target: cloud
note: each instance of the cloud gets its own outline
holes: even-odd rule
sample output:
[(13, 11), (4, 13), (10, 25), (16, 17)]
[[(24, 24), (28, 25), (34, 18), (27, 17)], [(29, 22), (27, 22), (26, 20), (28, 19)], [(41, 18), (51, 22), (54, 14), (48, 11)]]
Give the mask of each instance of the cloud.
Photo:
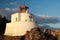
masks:
[(43, 24), (48, 24), (53, 23), (54, 24), (60, 22), (60, 20), (56, 17), (51, 16), (39, 15), (34, 15), (32, 14), (33, 17), (36, 23)]
[(17, 5), (19, 3), (16, 1), (9, 1), (9, 2), (6, 0), (3, 1), (2, 2), (1, 0), (0, 5)]
[(39, 26), (45, 29), (57, 30), (58, 29), (60, 30), (60, 28), (56, 28), (55, 28), (51, 26), (46, 24), (43, 24)]
[(9, 8), (5, 8), (6, 11), (11, 11), (11, 9)]
[(17, 1), (13, 2), (8, 3), (12, 5), (17, 5)]
[(10, 16), (11, 10), (9, 9), (0, 9), (0, 15), (4, 16), (8, 18)]
[(18, 12), (19, 9), (17, 8), (11, 8), (13, 9), (9, 8), (4, 8), (6, 9), (1, 8), (0, 11), (0, 15), (4, 16), (8, 19), (10, 19), (10, 15), (14, 12)]
[(19, 10), (19, 8), (13, 8), (12, 11), (14, 12), (18, 12)]

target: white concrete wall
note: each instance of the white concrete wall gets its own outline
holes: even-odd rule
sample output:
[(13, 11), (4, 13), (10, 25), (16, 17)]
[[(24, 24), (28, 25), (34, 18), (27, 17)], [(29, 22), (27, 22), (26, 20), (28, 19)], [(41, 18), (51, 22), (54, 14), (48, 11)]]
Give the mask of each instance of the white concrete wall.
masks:
[(26, 12), (28, 13), (15, 13), (11, 15), (11, 22), (22, 21), (34, 21), (33, 18), (29, 18), (30, 15), (31, 17), (30, 13)]
[(31, 30), (33, 28), (37, 26), (33, 23), (35, 22), (15, 22), (13, 23), (7, 23), (5, 33), (5, 35), (14, 36), (20, 36), (25, 34), (27, 30), (28, 31)]
[(19, 21), (19, 13), (15, 13), (11, 15), (11, 22), (14, 22)]
[(30, 20), (34, 21), (32, 19), (34, 18), (29, 18), (30, 15), (31, 17), (30, 13), (20, 13), (20, 21), (32, 21)]

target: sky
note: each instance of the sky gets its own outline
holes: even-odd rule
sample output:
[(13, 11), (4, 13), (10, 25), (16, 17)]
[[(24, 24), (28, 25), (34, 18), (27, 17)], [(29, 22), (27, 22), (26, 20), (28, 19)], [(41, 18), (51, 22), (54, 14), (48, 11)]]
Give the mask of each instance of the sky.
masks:
[[(58, 19), (58, 22), (54, 23), (51, 23), (49, 18), (49, 21), (50, 23), (48, 25), (47, 21), (45, 24), (55, 28), (60, 28), (60, 0), (0, 0), (0, 14), (4, 16), (7, 16), (5, 17), (9, 19), (10, 15), (15, 12), (19, 11), (19, 6), (23, 5), (24, 4), (28, 6), (29, 8), (29, 12), (33, 13), (32, 14), (44, 16), (45, 19), (45, 21), (48, 16), (50, 18), (53, 17), (54, 20), (53, 21), (55, 20)], [(55, 19), (54, 18), (55, 16), (57, 18)], [(44, 20), (43, 19), (43, 21), (44, 21)]]

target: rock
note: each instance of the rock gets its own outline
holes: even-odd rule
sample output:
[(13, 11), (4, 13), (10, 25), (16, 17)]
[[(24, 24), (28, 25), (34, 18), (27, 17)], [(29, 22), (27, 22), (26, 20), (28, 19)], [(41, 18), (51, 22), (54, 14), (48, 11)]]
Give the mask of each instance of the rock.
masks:
[(57, 40), (60, 40), (60, 34), (57, 34), (56, 36)]
[(23, 40), (23, 36), (4, 36), (4, 40)]
[(25, 40), (44, 40), (46, 38), (44, 37), (42, 32), (44, 32), (39, 28), (34, 28), (32, 29), (30, 30), (32, 31), (27, 31), (25, 36)]
[[(56, 35), (56, 31), (51, 30), (49, 29), (44, 32), (44, 29), (42, 28), (32, 28), (29, 32), (28, 30), (24, 36), (12, 36), (0, 35), (0, 40), (60, 40), (60, 30), (58, 33), (57, 31), (57, 35)], [(52, 31), (53, 33), (57, 36), (54, 36), (53, 36)]]
[(4, 35), (0, 35), (0, 40), (3, 40), (4, 39)]

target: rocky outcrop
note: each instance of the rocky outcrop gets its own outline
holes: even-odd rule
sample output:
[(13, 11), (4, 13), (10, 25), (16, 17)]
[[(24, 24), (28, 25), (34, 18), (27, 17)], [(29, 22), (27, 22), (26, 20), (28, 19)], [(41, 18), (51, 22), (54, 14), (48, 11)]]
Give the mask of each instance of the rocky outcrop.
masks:
[[(49, 30), (49, 29), (45, 31), (44, 30), (43, 28), (32, 28), (29, 32), (28, 30), (24, 36), (10, 36), (0, 35), (0, 40), (60, 40), (60, 31), (58, 30), (56, 30), (52, 31), (54, 30)], [(57, 32), (58, 32), (58, 33), (57, 34)], [(54, 33), (54, 34), (53, 35), (53, 33)]]
[(52, 35), (45, 32), (44, 33), (44, 29), (42, 28), (35, 28), (31, 29), (31, 31), (27, 31), (26, 35), (25, 36), (25, 40), (56, 40), (56, 38)]
[(23, 36), (5, 36), (3, 40), (24, 40)]
[(35, 28), (31, 29), (31, 31), (27, 31), (26, 35), (25, 36), (25, 40), (44, 40), (45, 38), (43, 34), (43, 29), (38, 28)]
[(53, 30), (47, 29), (46, 31), (47, 33), (53, 35), (51, 36), (55, 37), (56, 40), (60, 40), (60, 30)]

